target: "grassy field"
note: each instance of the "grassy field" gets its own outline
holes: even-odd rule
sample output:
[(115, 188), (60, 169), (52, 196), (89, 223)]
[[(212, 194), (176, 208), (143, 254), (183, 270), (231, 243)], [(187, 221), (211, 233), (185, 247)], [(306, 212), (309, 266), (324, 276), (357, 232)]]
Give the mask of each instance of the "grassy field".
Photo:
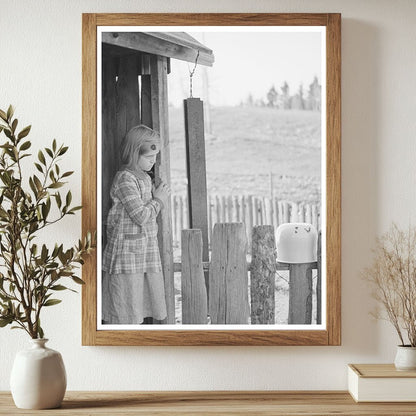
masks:
[[(212, 194), (270, 196), (272, 183), (273, 195), (283, 200), (298, 202), (320, 202), (321, 182), (321, 122), (319, 113), (308, 111), (290, 111), (253, 107), (224, 107), (211, 109), (212, 134), (205, 134), (206, 144), (207, 182), (208, 192)], [(183, 109), (171, 107), (169, 109), (172, 193), (182, 194), (186, 193), (185, 141)], [(276, 273), (276, 295), (275, 324), (287, 324), (289, 296), (288, 272)], [(181, 288), (180, 273), (175, 273), (175, 288), (176, 322), (181, 323)], [(175, 261), (180, 261), (180, 246), (175, 246), (174, 251)], [(314, 295), (313, 316), (316, 323), (316, 300)]]
[[(289, 111), (255, 107), (221, 107), (211, 109), (211, 118), (212, 134), (205, 134), (206, 144), (207, 184), (209, 192), (215, 194), (249, 194), (269, 197), (272, 186), (274, 195), (282, 199), (298, 202), (317, 202), (320, 198), (321, 145), (320, 140), (321, 131), (320, 113), (309, 111)], [(184, 193), (186, 188), (185, 151), (183, 109), (170, 106), (169, 113), (171, 157), (172, 192), (177, 193)]]

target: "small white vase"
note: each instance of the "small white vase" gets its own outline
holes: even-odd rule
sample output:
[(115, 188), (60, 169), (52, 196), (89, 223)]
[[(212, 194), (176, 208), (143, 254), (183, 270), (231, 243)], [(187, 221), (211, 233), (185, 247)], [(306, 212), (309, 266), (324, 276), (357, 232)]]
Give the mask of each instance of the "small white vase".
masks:
[(398, 346), (396, 356), (394, 362), (396, 369), (400, 371), (412, 371), (416, 370), (416, 347), (408, 346)]
[(64, 364), (60, 353), (45, 346), (47, 339), (31, 339), (31, 348), (18, 352), (16, 355), (12, 369), (10, 381), (11, 391), (15, 404), (18, 408), (27, 409), (46, 409), (59, 407), (63, 399), (66, 389), (66, 374)]

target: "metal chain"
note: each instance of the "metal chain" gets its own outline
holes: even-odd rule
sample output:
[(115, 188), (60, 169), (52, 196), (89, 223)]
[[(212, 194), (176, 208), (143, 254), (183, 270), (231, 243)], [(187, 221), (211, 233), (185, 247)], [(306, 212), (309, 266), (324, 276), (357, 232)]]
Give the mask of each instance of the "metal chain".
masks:
[(190, 77), (190, 98), (192, 98), (193, 84), (193, 76), (195, 72), (197, 65), (200, 52), (198, 49), (197, 55), (195, 60), (195, 64), (193, 70), (191, 71), (189, 71)]

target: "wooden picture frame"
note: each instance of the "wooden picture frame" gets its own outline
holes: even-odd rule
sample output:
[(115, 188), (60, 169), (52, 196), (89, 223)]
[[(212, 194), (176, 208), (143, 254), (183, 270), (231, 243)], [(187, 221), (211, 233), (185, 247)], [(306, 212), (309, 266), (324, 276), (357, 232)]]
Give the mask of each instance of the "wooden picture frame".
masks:
[[(83, 233), (97, 229), (97, 28), (101, 26), (279, 26), (324, 26), (326, 31), (326, 204), (326, 266), (326, 288), (324, 302), (326, 306), (326, 328), (317, 330), (293, 329), (276, 330), (272, 329), (208, 329), (187, 329), (182, 325), (180, 329), (110, 330), (97, 329), (97, 253), (89, 257), (84, 264), (82, 273), (85, 284), (82, 291), (82, 345), (121, 345), (181, 346), (246, 345), (261, 346), (288, 345), (341, 345), (341, 176), (341, 73), (341, 15), (336, 13), (301, 14), (115, 14), (82, 14), (82, 86), (83, 90), (82, 105), (82, 131), (83, 143), (82, 164), (83, 168), (82, 183), (82, 203), (83, 207), (82, 226)], [(156, 121), (161, 119), (166, 108), (162, 107), (152, 114), (156, 129), (165, 128)], [(155, 62), (155, 70), (161, 70), (163, 64)], [(160, 242), (162, 247), (170, 242)], [(173, 263), (163, 266), (173, 268)], [(163, 84), (156, 88), (167, 88)]]

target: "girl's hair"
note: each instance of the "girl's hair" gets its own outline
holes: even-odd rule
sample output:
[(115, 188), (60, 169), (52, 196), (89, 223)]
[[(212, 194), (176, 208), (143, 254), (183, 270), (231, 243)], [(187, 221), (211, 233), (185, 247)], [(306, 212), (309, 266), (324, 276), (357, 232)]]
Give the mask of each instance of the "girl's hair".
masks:
[(149, 151), (149, 149), (156, 150), (160, 150), (160, 137), (158, 133), (150, 128), (144, 125), (137, 125), (129, 130), (125, 136), (122, 142), (120, 154), (121, 158), (121, 164), (127, 165), (131, 163), (134, 158)]

